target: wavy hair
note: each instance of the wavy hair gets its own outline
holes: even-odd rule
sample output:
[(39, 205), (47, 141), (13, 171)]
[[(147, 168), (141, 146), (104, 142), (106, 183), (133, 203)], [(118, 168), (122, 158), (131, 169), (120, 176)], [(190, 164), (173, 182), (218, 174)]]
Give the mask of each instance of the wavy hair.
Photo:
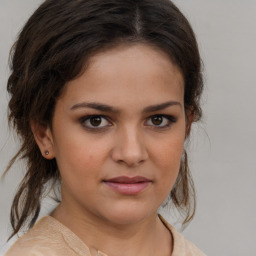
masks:
[[(10, 96), (9, 107), (9, 122), (15, 129), (21, 140), (21, 145), (20, 149), (10, 162), (5, 172), (6, 174), (17, 159), (24, 159), (26, 163), (26, 172), (13, 201), (11, 212), (11, 222), (13, 229), (12, 238), (26, 223), (30, 228), (34, 224), (40, 211), (41, 200), (45, 190), (50, 181), (56, 184), (60, 177), (55, 159), (49, 160), (43, 158), (33, 136), (30, 125), (31, 120), (44, 125), (51, 125), (55, 104), (66, 83), (82, 73), (91, 56), (101, 51), (123, 44), (143, 43), (156, 47), (166, 53), (174, 64), (178, 66), (183, 75), (185, 86), (184, 100), (186, 113), (190, 113), (193, 117), (193, 123), (201, 119), (200, 97), (202, 93), (203, 85), (201, 70), (201, 61), (195, 36), (193, 31), (188, 21), (175, 5), (170, 0), (110, 0), (106, 1), (98, 0), (47, 0), (42, 3), (25, 24), (12, 48), (10, 56), (10, 68), (11, 72), (7, 87)], [(173, 203), (185, 216), (184, 223), (189, 222), (193, 217), (195, 210), (195, 196), (193, 182), (188, 168), (187, 153), (184, 154), (177, 180), (170, 194)]]

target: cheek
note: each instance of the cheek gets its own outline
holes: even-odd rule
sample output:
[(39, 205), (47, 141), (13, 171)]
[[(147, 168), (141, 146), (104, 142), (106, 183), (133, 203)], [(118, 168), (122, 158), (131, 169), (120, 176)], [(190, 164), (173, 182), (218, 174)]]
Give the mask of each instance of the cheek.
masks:
[(75, 180), (76, 178), (78, 183), (80, 179), (81, 180), (88, 179), (92, 177), (96, 178), (99, 173), (100, 168), (105, 160), (107, 156), (108, 148), (106, 147), (107, 143), (97, 143), (97, 140), (93, 140), (89, 138), (85, 138), (85, 135), (79, 137), (77, 133), (76, 136), (70, 136), (65, 139), (61, 140), (57, 138), (58, 144), (55, 145), (56, 157), (57, 162), (60, 173), (63, 179), (70, 179)]
[(160, 149), (163, 151), (159, 154), (158, 162), (161, 170), (161, 175), (165, 177), (167, 181), (168, 180), (172, 180), (170, 181), (176, 180), (176, 178), (178, 174), (180, 166), (180, 161), (183, 147), (175, 147), (175, 150), (169, 147), (168, 147)]
[(180, 167), (180, 163), (183, 150), (184, 138), (183, 136), (179, 137), (176, 137), (172, 139), (159, 143), (158, 146), (154, 146), (154, 152), (152, 155), (156, 156), (155, 157), (154, 161), (156, 165), (158, 178), (161, 184), (161, 191), (168, 194), (172, 188), (177, 178), (179, 171)]
[(162, 141), (153, 147), (154, 151), (154, 153), (153, 154), (157, 163), (162, 166), (163, 169), (170, 168), (174, 168), (178, 166), (179, 166), (181, 156), (183, 151), (184, 141), (184, 136), (177, 136), (177, 137), (166, 139)]

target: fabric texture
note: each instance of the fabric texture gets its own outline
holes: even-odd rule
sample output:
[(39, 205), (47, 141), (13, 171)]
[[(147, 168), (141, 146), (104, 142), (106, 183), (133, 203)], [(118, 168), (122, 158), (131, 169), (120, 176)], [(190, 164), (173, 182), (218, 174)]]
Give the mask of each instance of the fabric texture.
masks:
[[(45, 216), (38, 221), (33, 228), (29, 230), (26, 234), (19, 238), (11, 248), (7, 252), (4, 256), (75, 256), (91, 256), (89, 248), (69, 229), (54, 218), (50, 216)], [(188, 241), (174, 228), (168, 223), (160, 215), (160, 218), (165, 225), (170, 231), (173, 237), (173, 251), (172, 256), (207, 256), (199, 250), (195, 245)], [(97, 256), (111, 256), (99, 251)]]

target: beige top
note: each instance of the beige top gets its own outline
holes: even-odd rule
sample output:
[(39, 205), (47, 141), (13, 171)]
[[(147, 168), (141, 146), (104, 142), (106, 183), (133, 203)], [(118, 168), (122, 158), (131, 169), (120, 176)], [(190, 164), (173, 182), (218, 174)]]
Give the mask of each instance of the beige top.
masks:
[[(5, 255), (6, 256), (74, 256), (91, 256), (89, 249), (73, 232), (54, 218), (49, 216), (47, 216), (42, 218), (24, 235), (18, 239)], [(161, 217), (161, 219), (166, 226), (172, 234), (174, 243), (172, 256), (206, 256), (195, 245), (188, 241), (169, 224)], [(108, 256), (101, 252), (98, 252), (98, 256)]]

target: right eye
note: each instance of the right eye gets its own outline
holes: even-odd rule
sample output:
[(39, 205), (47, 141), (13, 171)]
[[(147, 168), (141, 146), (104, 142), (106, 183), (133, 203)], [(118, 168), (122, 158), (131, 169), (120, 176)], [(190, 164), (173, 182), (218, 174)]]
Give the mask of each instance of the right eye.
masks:
[(109, 126), (111, 126), (111, 124), (106, 117), (98, 115), (94, 115), (92, 116), (86, 116), (81, 119), (81, 123), (85, 128), (94, 129), (98, 129), (103, 128)]

